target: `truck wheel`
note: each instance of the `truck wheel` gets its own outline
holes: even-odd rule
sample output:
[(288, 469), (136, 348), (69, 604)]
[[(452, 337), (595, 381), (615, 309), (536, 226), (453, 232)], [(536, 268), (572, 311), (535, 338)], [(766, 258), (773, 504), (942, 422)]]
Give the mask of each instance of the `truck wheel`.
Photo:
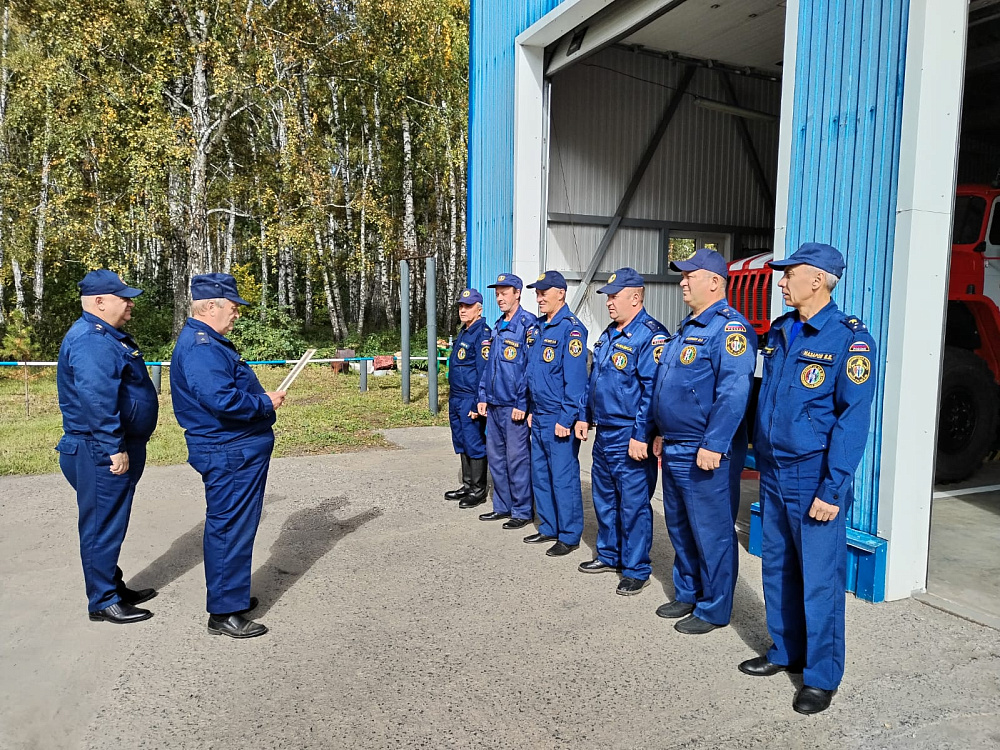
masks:
[(1000, 392), (986, 363), (972, 352), (955, 347), (946, 347), (943, 367), (935, 476), (938, 483), (956, 482), (967, 478), (981, 466), (997, 435), (998, 411), (1000, 407)]

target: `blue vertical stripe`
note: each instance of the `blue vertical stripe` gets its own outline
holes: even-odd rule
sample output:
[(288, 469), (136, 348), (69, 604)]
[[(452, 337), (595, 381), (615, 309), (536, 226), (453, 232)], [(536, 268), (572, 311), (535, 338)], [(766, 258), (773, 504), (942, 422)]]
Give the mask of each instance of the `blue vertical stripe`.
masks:
[[(830, 242), (845, 254), (848, 269), (834, 296), (842, 309), (863, 319), (880, 347), (876, 404), (880, 404), (885, 390), (884, 355), (888, 339), (889, 307), (899, 165), (903, 89), (909, 0), (803, 0), (800, 5), (786, 255), (804, 241)], [(857, 473), (855, 502), (848, 520), (850, 528), (873, 535), (877, 532), (878, 487), (882, 422), (876, 407), (865, 457)]]
[[(468, 258), (468, 283), (481, 291), (501, 273), (510, 270), (513, 256), (515, 37), (564, 0), (472, 0), (470, 22), (470, 81), (467, 216)], [(491, 294), (484, 294), (487, 319), (492, 321), (499, 313)]]

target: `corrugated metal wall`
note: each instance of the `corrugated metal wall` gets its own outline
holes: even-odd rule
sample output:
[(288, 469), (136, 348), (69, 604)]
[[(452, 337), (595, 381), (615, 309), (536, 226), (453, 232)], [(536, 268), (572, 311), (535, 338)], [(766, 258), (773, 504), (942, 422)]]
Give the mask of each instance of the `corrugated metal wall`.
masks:
[[(684, 72), (685, 66), (659, 57), (611, 48), (552, 77), (549, 212), (611, 216), (623, 194), (632, 174)], [(693, 94), (722, 102), (727, 98), (716, 72), (699, 67), (637, 193), (628, 214), (629, 218), (664, 219), (675, 221), (751, 226), (773, 226), (774, 211), (758, 188), (732, 116), (694, 106)], [(741, 106), (778, 115), (780, 105), (780, 82), (730, 76)], [(773, 195), (777, 163), (778, 123), (746, 120), (766, 173)]]
[[(470, 91), (468, 169), (468, 283), (483, 290), (499, 273), (510, 270), (513, 254), (513, 181), (515, 37), (559, 4), (562, 0), (472, 0), (471, 5), (470, 32)], [(495, 303), (489, 302), (487, 307), (496, 312)]]
[[(552, 77), (548, 213), (608, 217), (613, 215), (654, 132), (685, 71), (684, 65), (655, 56), (612, 47)], [(626, 215), (630, 219), (748, 227), (773, 228), (774, 208), (759, 187), (732, 116), (694, 106), (694, 95), (725, 102), (727, 96), (717, 72), (699, 67), (653, 159)], [(566, 272), (587, 270), (605, 230), (602, 226), (560, 222), (550, 221), (544, 266)], [(665, 250), (658, 228), (623, 227), (619, 229), (598, 271), (606, 273), (627, 265), (647, 275), (664, 271), (667, 263), (658, 256)], [(781, 82), (730, 75), (740, 106), (777, 115), (780, 107)], [(667, 326), (673, 328), (687, 312), (676, 283), (651, 283), (647, 288), (647, 308)], [(777, 168), (778, 122), (746, 120), (773, 195)], [(603, 329), (607, 319), (602, 298), (591, 294), (579, 313), (587, 325)], [(770, 249), (770, 236), (744, 238), (750, 247)]]
[[(884, 391), (884, 354), (888, 333), (891, 268), (893, 253), (906, 40), (909, 0), (856, 0), (852, 4), (834, 0), (816, 0), (800, 4), (792, 155), (786, 254), (805, 241), (828, 241), (845, 253), (848, 268), (835, 296), (842, 308), (863, 318), (881, 348), (877, 404)], [(870, 534), (876, 534), (881, 425), (877, 410), (864, 461), (858, 472), (855, 503), (849, 521), (851, 527)]]

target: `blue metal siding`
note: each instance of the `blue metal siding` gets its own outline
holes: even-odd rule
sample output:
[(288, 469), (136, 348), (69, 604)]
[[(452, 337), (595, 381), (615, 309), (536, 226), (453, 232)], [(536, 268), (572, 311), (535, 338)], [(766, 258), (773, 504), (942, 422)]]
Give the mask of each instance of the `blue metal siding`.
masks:
[[(786, 254), (805, 241), (828, 241), (846, 254), (847, 271), (834, 296), (841, 308), (862, 318), (879, 344), (878, 380), (876, 406), (865, 457), (857, 473), (855, 502), (848, 520), (850, 528), (872, 535), (877, 533), (878, 487), (882, 423), (879, 408), (885, 388), (884, 361), (888, 331), (902, 111), (903, 87), (909, 0), (856, 0), (850, 4), (837, 0), (804, 1), (800, 4)], [(856, 568), (849, 577), (856, 580)]]
[[(472, 0), (470, 23), (470, 81), (467, 232), (468, 236), (468, 282), (486, 293), (485, 285), (492, 282), (500, 272), (509, 271), (513, 257), (513, 194), (515, 38), (526, 29), (564, 0)], [(487, 318), (492, 321), (499, 313), (490, 294), (485, 294)]]

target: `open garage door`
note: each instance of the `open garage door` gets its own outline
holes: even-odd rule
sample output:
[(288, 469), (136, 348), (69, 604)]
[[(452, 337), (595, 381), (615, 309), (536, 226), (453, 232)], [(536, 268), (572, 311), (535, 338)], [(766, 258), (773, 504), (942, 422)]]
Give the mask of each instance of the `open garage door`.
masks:
[(714, 247), (731, 259), (770, 250), (773, 241), (785, 15), (784, 3), (773, 0), (746, 2), (642, 2), (614, 3), (601, 14), (563, 35), (547, 52), (549, 135), (545, 231), (540, 266), (562, 271), (570, 283), (569, 304), (592, 331), (601, 331), (608, 322), (602, 298), (593, 291), (617, 268), (631, 265), (647, 278), (647, 309), (670, 329), (686, 314), (675, 273), (669, 271), (669, 261), (686, 257), (699, 245)]
[(928, 598), (934, 603), (995, 627), (1000, 627), (1000, 482), (1000, 461), (988, 460), (979, 467), (984, 453), (995, 458), (1000, 406), (1000, 328), (996, 325), (1000, 300), (1000, 0), (972, 0), (970, 6), (956, 208), (940, 408), (941, 415), (938, 439), (937, 478), (965, 480), (936, 486), (932, 506), (928, 585)]

